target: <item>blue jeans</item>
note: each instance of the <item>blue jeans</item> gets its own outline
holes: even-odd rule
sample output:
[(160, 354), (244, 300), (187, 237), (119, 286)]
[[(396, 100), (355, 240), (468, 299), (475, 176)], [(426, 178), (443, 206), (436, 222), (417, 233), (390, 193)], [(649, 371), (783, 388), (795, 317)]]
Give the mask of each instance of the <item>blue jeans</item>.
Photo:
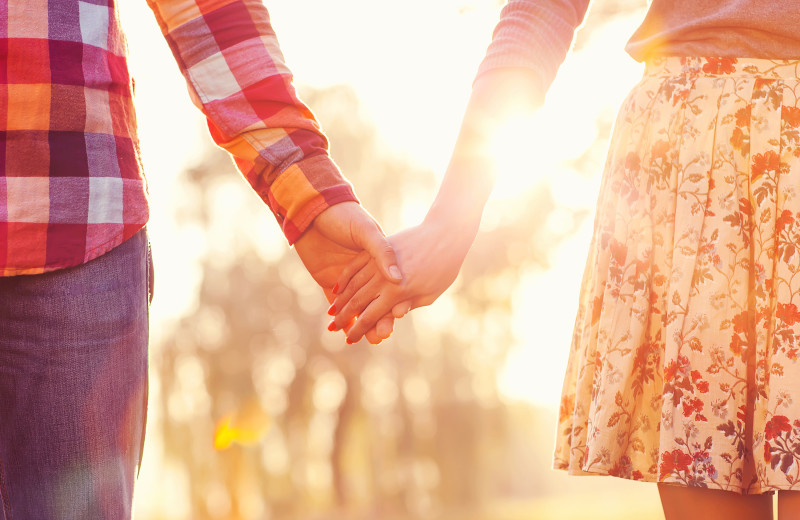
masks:
[(112, 251), (81, 266), (39, 275), (0, 277), (0, 520), (130, 519), (134, 482), (141, 455), (146, 413), (147, 383), (148, 307), (152, 276), (147, 234), (144, 229)]

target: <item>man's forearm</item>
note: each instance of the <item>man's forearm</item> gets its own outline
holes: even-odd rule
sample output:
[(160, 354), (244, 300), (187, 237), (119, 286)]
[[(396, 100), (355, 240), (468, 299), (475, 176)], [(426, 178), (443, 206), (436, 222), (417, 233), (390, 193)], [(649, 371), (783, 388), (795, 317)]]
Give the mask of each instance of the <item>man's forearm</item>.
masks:
[(213, 140), (233, 155), (237, 165), (254, 189), (274, 213), (290, 243), (295, 241), (318, 215), (333, 204), (357, 200), (350, 186), (328, 154), (328, 141), (308, 107), (298, 98), (265, 7), (259, 0), (235, 0), (222, 4), (214, 0), (147, 0), (187, 82), (193, 101), (206, 115)]

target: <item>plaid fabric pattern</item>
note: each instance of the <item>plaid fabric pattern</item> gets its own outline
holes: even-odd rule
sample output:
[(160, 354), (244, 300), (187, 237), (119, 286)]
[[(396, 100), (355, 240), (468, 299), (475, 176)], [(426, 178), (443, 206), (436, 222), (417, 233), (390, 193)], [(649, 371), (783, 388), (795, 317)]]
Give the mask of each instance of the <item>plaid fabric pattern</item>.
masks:
[(260, 0), (147, 0), (187, 81), (193, 101), (207, 116), (211, 134), (217, 144), (230, 152), (247, 180), (272, 210), (290, 243), (296, 240), (319, 213), (334, 203), (357, 200), (349, 183), (344, 179), (328, 154), (328, 142), (311, 112), (298, 98), (292, 84), (292, 75), (286, 66), (266, 9)]
[(113, 6), (98, 1), (4, 0), (0, 5), (0, 201), (0, 275), (33, 274), (81, 263), (104, 253), (131, 236), (147, 222), (146, 190), (138, 160), (139, 156), (132, 105), (131, 83), (125, 63), (125, 45)]
[[(126, 46), (114, 0), (0, 0), (0, 269), (0, 276), (40, 273), (84, 263), (122, 243), (143, 227), (148, 218), (147, 191), (140, 159), (132, 97), (132, 84), (126, 64)], [(239, 168), (275, 214), (291, 244), (296, 240), (320, 212), (335, 203), (357, 199), (328, 155), (328, 143), (309, 110), (297, 98), (264, 7), (258, 0), (148, 0), (187, 80), (193, 101), (206, 113), (213, 140), (233, 154)]]

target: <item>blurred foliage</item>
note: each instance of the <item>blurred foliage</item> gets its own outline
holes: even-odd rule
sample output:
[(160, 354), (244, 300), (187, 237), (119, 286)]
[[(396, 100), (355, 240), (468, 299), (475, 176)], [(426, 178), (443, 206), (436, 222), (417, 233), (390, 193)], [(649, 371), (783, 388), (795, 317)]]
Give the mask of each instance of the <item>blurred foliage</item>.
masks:
[[(563, 482), (548, 471), (555, 417), (523, 405), (509, 405), (500, 398), (496, 381), (513, 342), (511, 331), (511, 295), (521, 269), (545, 265), (549, 249), (574, 230), (562, 228), (557, 235), (543, 224), (556, 206), (546, 185), (520, 194), (505, 212), (481, 231), (454, 287), (432, 308), (416, 312), (397, 323), (393, 337), (379, 346), (345, 344), (343, 336), (327, 332), (326, 301), (292, 250), (267, 250), (261, 241), (264, 206), (247, 187), (224, 152), (214, 149), (184, 175), (186, 198), (175, 203), (178, 222), (207, 242), (197, 308), (164, 334), (152, 363), (160, 390), (152, 404), (163, 418), (148, 434), (162, 439), (166, 463), (179, 469), (187, 480), (189, 519), (309, 519), (540, 518), (525, 506), (496, 510), (497, 503), (558, 493)], [(391, 152), (361, 110), (355, 93), (346, 86), (303, 93), (330, 136), (332, 155), (355, 186), (362, 203), (390, 232), (400, 230), (407, 207), (428, 206), (438, 183), (434, 174)], [(604, 146), (611, 120), (598, 122), (602, 134), (596, 146)], [(641, 1), (617, 2), (617, 6), (640, 6)], [(586, 214), (576, 214), (572, 220), (577, 228)], [(607, 7), (589, 16), (610, 16)]]
[[(269, 259), (259, 252), (258, 233), (251, 230), (254, 213), (266, 210), (248, 190), (223, 152), (210, 149), (204, 161), (186, 173), (187, 198), (179, 204), (178, 216), (185, 227), (199, 229), (213, 246), (203, 262), (198, 309), (181, 320), (165, 337), (154, 363), (160, 377), (160, 405), (166, 456), (184, 470), (189, 482), (191, 518), (428, 518), (454, 511), (477, 511), (497, 495), (537, 485), (537, 475), (529, 475), (522, 486), (509, 469), (514, 447), (509, 410), (498, 397), (496, 382), (510, 345), (510, 295), (520, 266), (542, 261), (542, 253), (532, 244), (555, 244), (541, 224), (553, 205), (546, 189), (525, 194), (517, 212), (481, 233), (451, 297), (455, 309), (427, 313), (423, 324), (413, 315), (398, 323), (394, 336), (379, 347), (345, 344), (342, 335), (326, 332), (326, 301), (291, 250)], [(388, 229), (399, 229), (404, 204), (419, 198), (431, 199), (436, 180), (432, 173), (390, 153), (360, 111), (354, 92), (344, 86), (304, 95), (327, 126), (334, 158), (353, 182), (363, 202)]]

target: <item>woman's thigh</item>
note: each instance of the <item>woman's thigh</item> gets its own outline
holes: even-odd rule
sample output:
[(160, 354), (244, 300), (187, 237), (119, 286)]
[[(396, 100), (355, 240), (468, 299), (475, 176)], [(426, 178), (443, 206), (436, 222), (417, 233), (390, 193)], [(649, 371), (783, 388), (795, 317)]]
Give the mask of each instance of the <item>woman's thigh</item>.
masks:
[(778, 520), (800, 520), (800, 491), (794, 491), (782, 490), (778, 492)]
[(149, 260), (146, 234), (144, 230), (110, 252), (83, 265), (46, 274), (0, 278), (0, 505), (0, 519), (77, 519), (130, 518), (134, 479), (140, 458), (146, 412)]
[(718, 518), (728, 520), (772, 520), (773, 502), (771, 494), (743, 495), (734, 492), (669, 484), (657, 484), (666, 520), (705, 520)]

